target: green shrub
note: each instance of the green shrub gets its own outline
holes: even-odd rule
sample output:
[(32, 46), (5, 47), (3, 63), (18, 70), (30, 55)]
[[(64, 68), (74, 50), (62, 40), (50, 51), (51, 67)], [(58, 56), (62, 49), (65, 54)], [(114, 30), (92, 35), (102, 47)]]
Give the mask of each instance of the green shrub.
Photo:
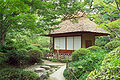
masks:
[(96, 37), (95, 44), (96, 46), (103, 47), (110, 41), (108, 36), (103, 36), (101, 37)]
[(112, 41), (108, 43), (107, 43), (104, 48), (109, 51), (111, 51), (118, 47), (119, 45), (120, 47), (120, 41)]
[(14, 36), (13, 38), (13, 35), (9, 33), (8, 32), (9, 37), (10, 35), (12, 36), (8, 38), (7, 36), (6, 40), (4, 46), (5, 46), (3, 50), (4, 52), (9, 53), (10, 52), (14, 52), (20, 49), (25, 49), (26, 48), (28, 44), (26, 42), (23, 38), (19, 38), (18, 40), (18, 36), (17, 36), (16, 40)]
[(29, 49), (29, 53), (28, 51), (30, 58), (29, 63), (31, 64), (38, 63), (42, 63), (42, 58), (43, 54), (41, 50), (35, 49), (31, 49), (30, 51)]
[(112, 41), (120, 41), (120, 38), (113, 38)]
[[(74, 75), (78, 78), (76, 79), (82, 80), (86, 80), (86, 79), (90, 72), (97, 68), (98, 70), (100, 68), (100, 64), (101, 65), (105, 55), (106, 55), (106, 52), (103, 50), (99, 51), (95, 51), (93, 52), (94, 51), (87, 53), (89, 54), (83, 55), (85, 56), (80, 56), (78, 61), (76, 61), (69, 63), (69, 67), (72, 67), (73, 69), (73, 71)], [(64, 75), (67, 80), (69, 80), (68, 75), (69, 75), (68, 68), (66, 68), (65, 72), (64, 70)], [(74, 76), (72, 74), (71, 77), (72, 79), (70, 80), (75, 80)]]
[(6, 54), (5, 53), (1, 53), (0, 51), (0, 65), (5, 64), (5, 63), (7, 60)]
[(66, 59), (61, 59), (60, 62), (65, 63), (70, 62), (70, 60), (65, 58)]
[(26, 49), (29, 50), (34, 49), (38, 49), (40, 48), (36, 46), (31, 44), (32, 45), (27, 46)]
[(112, 51), (108, 54), (106, 56), (103, 61), (100, 69), (99, 70), (95, 70), (90, 73), (87, 79), (88, 80), (119, 80), (120, 78), (120, 47), (118, 47), (118, 48)]
[(102, 50), (102, 48), (98, 46), (93, 46), (86, 48), (91, 51), (98, 51)]
[(30, 71), (25, 71), (21, 69), (9, 68), (4, 68), (6, 69), (2, 69), (0, 72), (0, 80), (36, 80), (40, 77), (34, 72)]
[(58, 62), (59, 60), (56, 58), (51, 58), (50, 61), (54, 62)]
[(19, 66), (27, 64), (30, 58), (27, 51), (24, 49), (20, 49), (22, 50), (12, 51), (7, 54), (8, 59), (7, 63), (9, 63), (11, 65)]
[(72, 53), (72, 60), (75, 61), (79, 60), (79, 57), (82, 56), (87, 55), (85, 54), (90, 53), (88, 52), (90, 51), (85, 48), (81, 48), (77, 50)]
[(47, 57), (48, 53), (50, 53), (50, 49), (48, 48), (42, 48), (41, 50), (43, 53), (44, 57)]

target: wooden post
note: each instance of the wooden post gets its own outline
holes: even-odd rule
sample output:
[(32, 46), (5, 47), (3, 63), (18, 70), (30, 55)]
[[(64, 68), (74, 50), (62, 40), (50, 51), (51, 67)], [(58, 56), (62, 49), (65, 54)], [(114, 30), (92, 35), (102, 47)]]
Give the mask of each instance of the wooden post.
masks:
[(66, 64), (66, 69), (68, 66), (68, 61)]
[(57, 54), (57, 58), (59, 61), (59, 51), (60, 47), (58, 46), (56, 46)]
[(48, 60), (49, 58), (50, 52), (49, 54), (48, 52)]
[(59, 61), (59, 50), (57, 50), (57, 58)]

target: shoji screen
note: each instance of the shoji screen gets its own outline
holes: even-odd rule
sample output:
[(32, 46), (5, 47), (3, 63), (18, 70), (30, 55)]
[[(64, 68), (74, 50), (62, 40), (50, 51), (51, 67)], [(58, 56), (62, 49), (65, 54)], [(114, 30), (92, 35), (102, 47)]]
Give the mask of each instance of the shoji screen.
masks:
[(54, 38), (54, 49), (58, 49), (60, 47), (59, 44), (59, 38)]
[(67, 37), (67, 50), (73, 50), (73, 37)]
[(80, 48), (81, 48), (81, 36), (77, 36), (75, 37), (74, 38), (74, 50), (76, 50)]
[(59, 37), (59, 41), (60, 49), (65, 50), (65, 37), (61, 37), (60, 39)]
[(65, 37), (60, 37), (58, 38), (54, 38), (54, 48), (57, 49), (61, 49), (65, 50)]

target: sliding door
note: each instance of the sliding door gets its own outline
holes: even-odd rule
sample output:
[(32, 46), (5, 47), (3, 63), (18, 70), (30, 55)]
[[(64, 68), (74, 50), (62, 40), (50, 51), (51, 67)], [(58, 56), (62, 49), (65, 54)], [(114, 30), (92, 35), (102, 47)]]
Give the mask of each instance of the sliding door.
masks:
[(81, 48), (81, 36), (77, 36), (73, 37), (67, 37), (67, 50), (76, 50)]
[(67, 37), (67, 50), (74, 50), (73, 47), (73, 37)]
[[(81, 48), (81, 36), (76, 36), (74, 37), (67, 37), (67, 41), (65, 41), (65, 37), (62, 37), (54, 38), (54, 49), (65, 50), (65, 47), (67, 47), (67, 50), (76, 50)], [(66, 42), (66, 43), (65, 44), (65, 42)], [(68, 45), (65, 45), (66, 44)]]
[(65, 50), (65, 37), (57, 37), (59, 38), (54, 38), (54, 49), (58, 49)]
[(80, 49), (81, 47), (81, 36), (78, 36), (74, 37), (74, 50)]

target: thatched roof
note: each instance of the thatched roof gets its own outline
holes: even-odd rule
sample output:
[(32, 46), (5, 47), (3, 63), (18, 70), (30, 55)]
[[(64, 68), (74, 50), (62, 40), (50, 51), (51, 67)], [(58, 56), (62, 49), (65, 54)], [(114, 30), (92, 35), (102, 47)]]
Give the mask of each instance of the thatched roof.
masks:
[[(48, 34), (48, 36), (60, 34), (71, 33), (76, 33), (77, 31), (77, 33), (81, 32), (85, 32), (94, 33), (100, 34), (103, 35), (101, 34), (105, 35), (109, 35), (111, 33), (109, 33), (100, 27), (97, 27), (100, 25), (98, 25), (94, 22), (88, 19), (90, 18), (86, 17), (86, 13), (84, 12), (79, 12), (76, 14), (72, 14), (74, 15), (70, 16), (71, 19), (66, 20), (61, 23), (58, 25), (53, 26), (50, 28), (53, 28), (54, 30), (51, 31), (51, 34)], [(77, 19), (77, 22), (74, 22), (70, 20), (73, 18)], [(65, 18), (66, 18), (70, 15), (66, 15)], [(54, 28), (58, 27), (59, 27), (59, 29), (55, 29)]]
[[(85, 14), (80, 12), (81, 13), (78, 13), (77, 18), (76, 16), (77, 22), (74, 22), (69, 19), (70, 20), (66, 20), (61, 23), (58, 25), (52, 26), (52, 28), (59, 27), (61, 28), (57, 29), (54, 30), (50, 32), (52, 33), (48, 35), (57, 34), (65, 33), (78, 32), (91, 32), (105, 34), (109, 34), (109, 33), (100, 27), (96, 27), (99, 26), (94, 22), (90, 20), (88, 20), (90, 19), (86, 17)], [(79, 18), (78, 16), (79, 15)]]

